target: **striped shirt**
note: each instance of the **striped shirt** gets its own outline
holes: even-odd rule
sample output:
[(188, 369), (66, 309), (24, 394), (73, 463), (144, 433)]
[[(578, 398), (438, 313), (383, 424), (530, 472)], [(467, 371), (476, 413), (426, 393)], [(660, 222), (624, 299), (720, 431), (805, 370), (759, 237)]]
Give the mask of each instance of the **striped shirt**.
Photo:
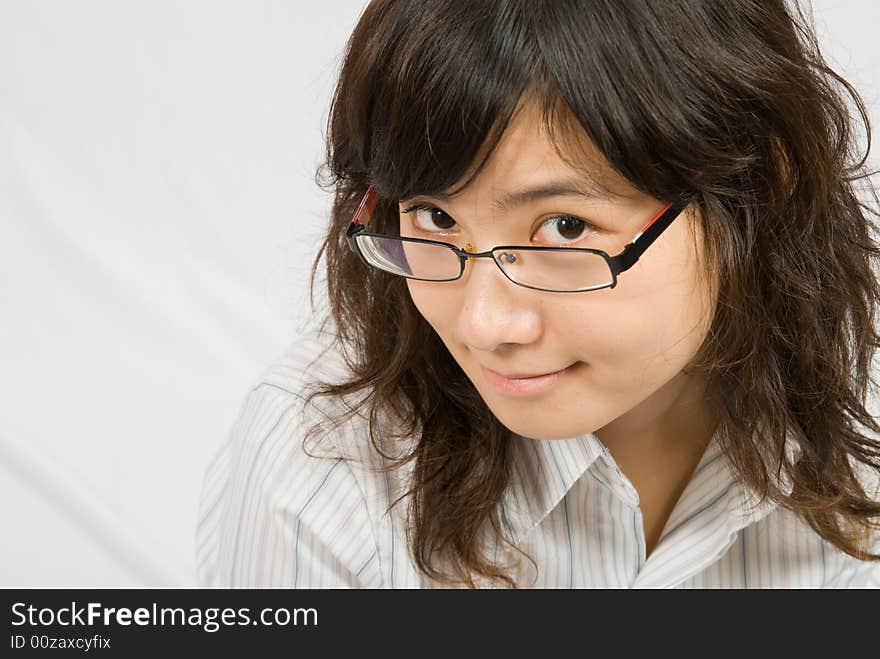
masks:
[[(309, 406), (302, 405), (305, 376), (339, 382), (346, 372), (334, 351), (315, 359), (328, 344), (326, 335), (312, 328), (261, 376), (248, 395), (232, 430), (209, 465), (203, 481), (196, 532), (197, 579), (201, 586), (319, 588), (441, 588), (417, 570), (405, 546), (405, 499), (386, 513), (407, 482), (407, 467), (387, 473), (370, 468), (386, 464), (369, 442), (368, 421), (358, 414), (327, 435), (336, 457), (323, 457), (322, 448), (303, 450), (303, 431), (314, 423), (339, 411), (327, 398), (315, 398)], [(880, 587), (880, 563), (856, 560), (825, 541), (791, 512), (769, 501), (760, 502), (738, 481), (713, 437), (669, 518), (654, 550), (646, 560), (645, 538), (637, 491), (593, 433), (565, 440), (537, 440), (514, 436), (515, 471), (501, 502), (515, 544), (534, 559), (537, 569), (525, 559), (509, 573), (521, 588), (745, 588)], [(520, 555), (489, 537), (490, 556), (507, 562)], [(777, 483), (788, 493), (792, 487), (784, 478)]]

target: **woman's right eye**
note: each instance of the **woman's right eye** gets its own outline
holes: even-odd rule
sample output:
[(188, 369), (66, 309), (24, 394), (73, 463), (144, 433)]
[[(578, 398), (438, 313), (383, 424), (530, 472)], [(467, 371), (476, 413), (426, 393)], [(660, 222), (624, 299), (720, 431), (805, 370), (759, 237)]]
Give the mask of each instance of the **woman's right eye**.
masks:
[(413, 223), (419, 230), (428, 233), (439, 231), (446, 231), (455, 225), (455, 221), (447, 214), (443, 211), (435, 207), (424, 204), (417, 204), (404, 209), (401, 213), (415, 213)]

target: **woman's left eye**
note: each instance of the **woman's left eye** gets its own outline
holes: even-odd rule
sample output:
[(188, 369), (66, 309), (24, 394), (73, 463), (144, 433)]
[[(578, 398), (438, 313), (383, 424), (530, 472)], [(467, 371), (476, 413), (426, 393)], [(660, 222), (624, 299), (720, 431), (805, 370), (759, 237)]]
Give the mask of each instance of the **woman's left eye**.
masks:
[[(584, 238), (588, 230), (593, 228), (591, 224), (584, 220), (570, 216), (564, 215), (549, 218), (542, 223), (541, 227), (542, 229), (546, 227), (551, 238), (560, 236), (566, 241), (573, 242)], [(552, 239), (548, 242), (558, 242)]]

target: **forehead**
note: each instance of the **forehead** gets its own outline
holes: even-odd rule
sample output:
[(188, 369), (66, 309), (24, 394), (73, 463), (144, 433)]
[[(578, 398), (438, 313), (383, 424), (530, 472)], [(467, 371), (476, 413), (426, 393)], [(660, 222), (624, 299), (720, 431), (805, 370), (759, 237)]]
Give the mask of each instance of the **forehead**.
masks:
[[(558, 113), (554, 115), (554, 121), (549, 127), (544, 119), (539, 105), (533, 102), (523, 101), (519, 106), (481, 171), (468, 187), (475, 192), (485, 192), (491, 189), (509, 189), (550, 180), (582, 180), (587, 188), (593, 188), (600, 192), (606, 189), (625, 197), (632, 188), (611, 166), (577, 122), (569, 115)], [(482, 148), (474, 162), (481, 162), (485, 152)]]

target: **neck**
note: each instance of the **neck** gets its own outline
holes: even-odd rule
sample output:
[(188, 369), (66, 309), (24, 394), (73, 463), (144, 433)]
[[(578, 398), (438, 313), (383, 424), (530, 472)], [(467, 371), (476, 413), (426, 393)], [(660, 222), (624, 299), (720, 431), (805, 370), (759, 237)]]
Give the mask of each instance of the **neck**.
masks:
[(606, 446), (620, 467), (628, 474), (625, 464), (634, 470), (637, 465), (662, 464), (699, 459), (712, 437), (717, 427), (717, 418), (711, 413), (704, 394), (705, 384), (703, 380), (683, 373), (679, 374), (633, 409), (595, 432), (602, 444)]

